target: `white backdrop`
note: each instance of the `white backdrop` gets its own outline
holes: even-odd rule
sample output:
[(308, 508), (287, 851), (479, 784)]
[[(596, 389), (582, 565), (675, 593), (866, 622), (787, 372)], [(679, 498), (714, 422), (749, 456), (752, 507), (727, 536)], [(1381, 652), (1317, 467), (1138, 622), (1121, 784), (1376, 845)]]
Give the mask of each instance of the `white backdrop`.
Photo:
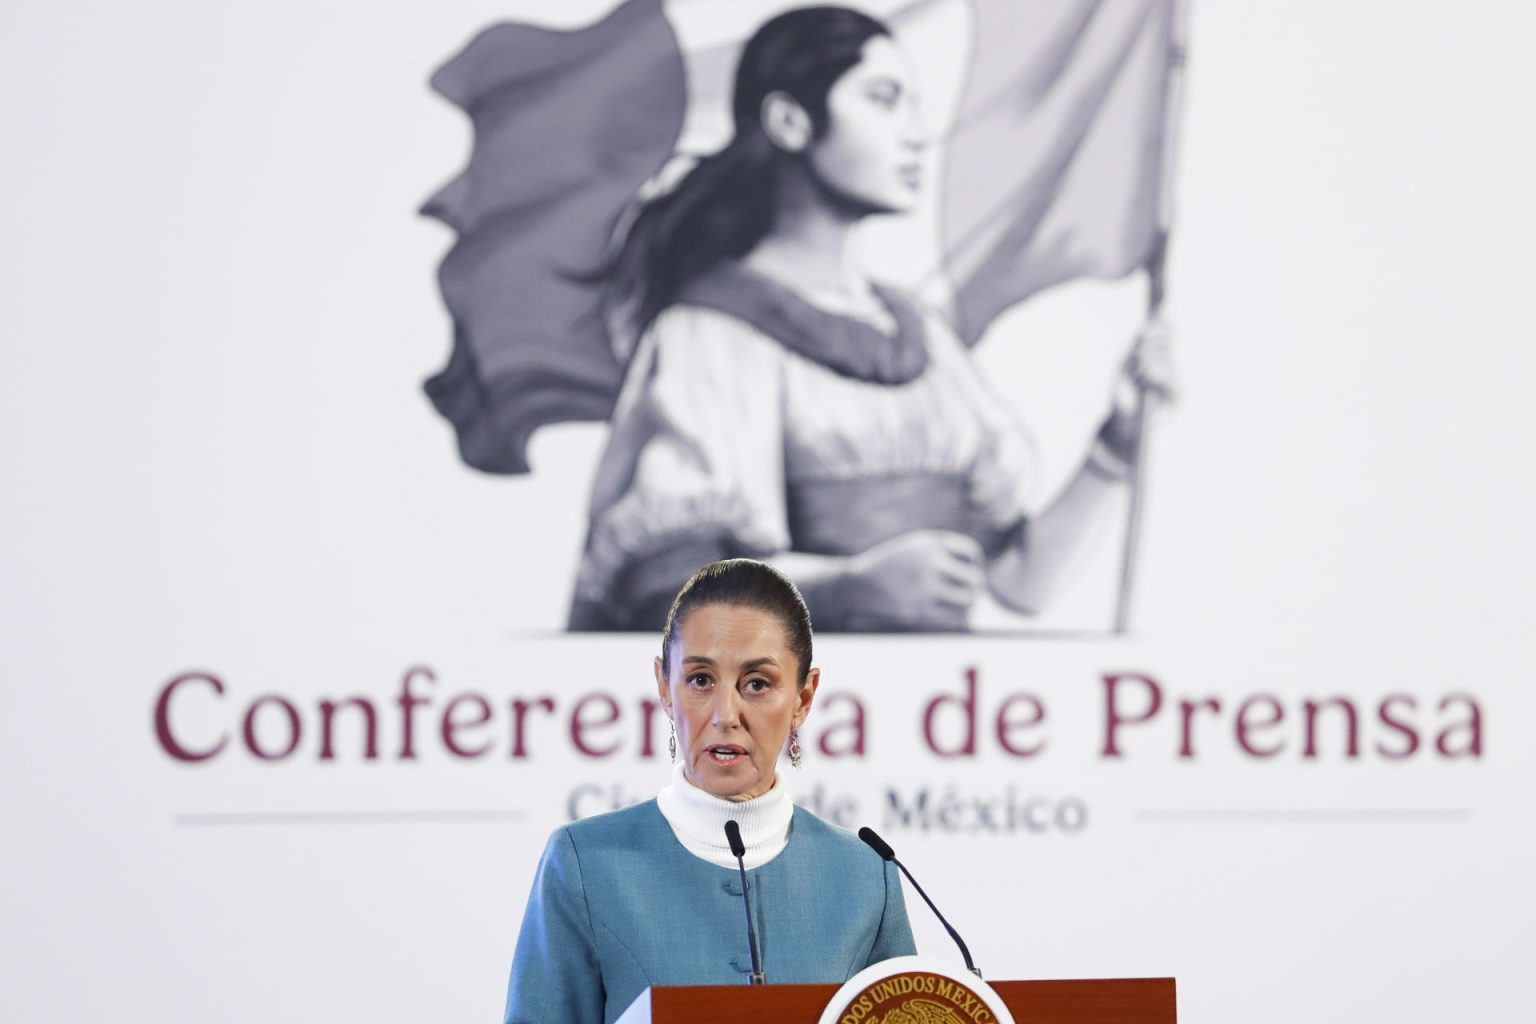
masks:
[[(531, 478), (489, 478), (464, 469), (418, 386), (447, 353), (448, 326), (431, 277), (449, 235), (411, 211), (463, 162), (468, 126), (424, 80), (478, 28), (526, 8), (491, 3), (203, 5), (13, 5), (0, 19), (0, 103), (5, 131), (3, 354), (3, 655), (0, 1018), (16, 1021), (494, 1020), (534, 860), (576, 792), (646, 797), (666, 778), (662, 760), (641, 755), (638, 701), (648, 691), (653, 638), (560, 635), (600, 426), (559, 427), (535, 440)], [(1185, 1021), (1531, 1019), (1532, 789), (1533, 459), (1536, 326), (1523, 292), (1536, 225), (1529, 47), (1536, 16), (1513, 4), (1202, 3), (1195, 8), (1170, 295), (1185, 397), (1157, 421), (1135, 634), (823, 639), (824, 691), (860, 697), (868, 714), (863, 757), (811, 753), (796, 790), (882, 830), (950, 913), (990, 977), (1177, 975)], [(1106, 380), (1140, 301), (1133, 285), (1079, 285), (1039, 298), (1013, 318), (1020, 344), (982, 353), (1038, 423), (1048, 461)], [(970, 668), (980, 691), (976, 757), (938, 758), (920, 735), (925, 701), (961, 691)], [(1155, 676), (1166, 706), (1104, 758), (1105, 672)], [(294, 755), (267, 764), (244, 749), (240, 714), (267, 692), (293, 702), (305, 729)], [(1109, 542), (1042, 628), (1108, 619), (1114, 552)], [(1003, 697), (1025, 690), (1047, 709), (1037, 757), (1000, 751), (993, 723)], [(318, 702), (356, 696), (378, 705), (380, 757), (363, 759), (355, 720), (339, 712), (335, 758), (320, 759)], [(443, 708), (460, 692), (490, 700), (485, 756), (456, 758), (441, 739)], [(155, 701), (170, 679), (196, 669), (223, 680), (180, 689), (169, 724), (184, 743), (228, 746), (197, 765), (173, 760), (156, 740)], [(1286, 717), (1261, 740), (1285, 745), (1272, 759), (1243, 754), (1234, 731), (1238, 703), (1271, 694)], [(1061, 809), (1070, 829), (973, 831), (975, 801)], [(1336, 696), (1359, 707), (1361, 754), (1347, 757), (1337, 710), (1321, 714), (1315, 757), (1305, 757), (1304, 701)], [(572, 707), (591, 692), (620, 700), (619, 723), (581, 734), (613, 756), (581, 757), (571, 736)], [(400, 677), (415, 665), (436, 673), (415, 722), (417, 758), (401, 760)], [(546, 696), (557, 708), (527, 716), (524, 757), (513, 757), (511, 700)], [(1376, 713), (1390, 694), (1422, 735), (1415, 753)], [(1192, 757), (1181, 757), (1178, 701), (1215, 699), (1221, 712), (1194, 711)], [(1434, 739), (1466, 750), (1468, 703), (1466, 694), (1480, 711), (1481, 756), (1442, 757)], [(950, 955), (942, 932), (913, 906), (922, 951)], [(280, 748), (281, 710), (267, 706), (257, 742)], [(605, 5), (553, 5), (573, 25)], [(940, 714), (941, 744), (956, 740), (953, 706)], [(932, 817), (898, 815), (926, 790)]]

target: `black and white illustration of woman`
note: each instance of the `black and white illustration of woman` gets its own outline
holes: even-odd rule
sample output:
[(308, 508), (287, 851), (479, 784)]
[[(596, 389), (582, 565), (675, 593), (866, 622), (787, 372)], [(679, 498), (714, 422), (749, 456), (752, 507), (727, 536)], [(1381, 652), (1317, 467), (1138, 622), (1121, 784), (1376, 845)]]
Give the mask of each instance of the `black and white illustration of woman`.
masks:
[(741, 52), (732, 95), (733, 138), (634, 215), (608, 267), (604, 298), (625, 373), (593, 489), (587, 537), (568, 625), (576, 631), (658, 629), (677, 586), (699, 565), (738, 554), (771, 560), (800, 584), (820, 631), (960, 631), (983, 593), (1020, 613), (1039, 609), (1123, 490), (1136, 443), (1138, 392), (1167, 393), (1167, 331), (1155, 321), (1144, 328), (1106, 400), (1105, 417), (1085, 459), (1054, 499), (1026, 515), (1026, 495), (1035, 475), (1031, 442), (941, 313), (871, 279), (854, 254), (852, 233), (867, 217), (909, 212), (924, 188), (927, 148), (919, 82), (886, 25), (850, 8), (820, 7), (789, 11), (762, 24)]
[[(1168, 224), (1173, 87), (1183, 58), (1173, 0), (1016, 5), (1006, 0), (924, 0), (888, 6), (902, 34), (850, 7), (799, 7), (751, 27), (730, 14), (765, 5), (624, 0), (599, 21), (568, 32), (515, 22), (490, 25), (433, 75), (433, 88), (470, 115), (476, 138), (469, 162), (424, 208), (459, 236), (439, 268), (439, 285), (454, 326), (452, 355), (425, 390), (455, 431), (462, 461), (487, 473), (529, 474), (528, 439), (546, 424), (599, 420), (609, 425), (594, 474), (567, 623), (572, 630), (626, 631), (658, 628), (669, 597), (697, 566), (737, 554), (773, 561), (798, 581), (823, 631), (950, 631), (1045, 610), (1130, 495), (1147, 399), (1168, 394), (1167, 331), (1154, 318), (1143, 326), (1096, 416), (1086, 409), (1043, 459), (1014, 413), (1033, 414), (1017, 393), (981, 371), (974, 355), (991, 322), (1045, 288), (1079, 278), (1119, 279), (1145, 267), (1156, 304)], [(945, 86), (965, 84), (950, 114), (927, 110), (915, 65)], [(936, 12), (969, 12), (969, 36), (939, 31)], [(519, 529), (559, 532), (533, 498)], [(1029, 372), (1035, 396), (1062, 360)], [(587, 466), (561, 463), (562, 488)], [(708, 142), (684, 129), (709, 122)], [(1124, 610), (1130, 544), (1119, 590)], [(968, 54), (944, 49), (968, 37)]]

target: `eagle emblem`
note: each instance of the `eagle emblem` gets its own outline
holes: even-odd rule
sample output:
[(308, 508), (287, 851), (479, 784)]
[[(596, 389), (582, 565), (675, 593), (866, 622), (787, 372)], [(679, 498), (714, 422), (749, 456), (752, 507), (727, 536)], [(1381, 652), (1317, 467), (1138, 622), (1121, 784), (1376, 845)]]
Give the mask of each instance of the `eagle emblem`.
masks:
[(966, 1024), (965, 1020), (951, 1007), (930, 999), (916, 998), (906, 1001), (896, 1008), (889, 1011), (881, 1017), (880, 1024)]

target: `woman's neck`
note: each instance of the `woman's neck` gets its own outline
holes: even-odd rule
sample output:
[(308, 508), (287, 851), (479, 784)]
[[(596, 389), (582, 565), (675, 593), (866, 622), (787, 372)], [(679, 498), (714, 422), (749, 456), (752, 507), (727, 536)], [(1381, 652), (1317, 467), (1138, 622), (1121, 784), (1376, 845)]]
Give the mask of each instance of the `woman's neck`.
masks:
[(727, 820), (736, 820), (747, 849), (744, 859), (747, 868), (757, 867), (777, 856), (785, 847), (793, 814), (793, 806), (780, 780), (766, 793), (750, 800), (735, 802), (716, 797), (692, 785), (680, 766), (674, 766), (672, 782), (658, 794), (657, 805), (678, 840), (690, 853), (717, 866), (731, 867), (737, 864), (724, 835), (724, 826)]
[(779, 179), (776, 198), (777, 212), (773, 229), (742, 260), (748, 268), (804, 292), (840, 293), (852, 300), (862, 300), (873, 295), (869, 279), (853, 256), (852, 235), (861, 217), (857, 211), (834, 202), (804, 173), (787, 173)]

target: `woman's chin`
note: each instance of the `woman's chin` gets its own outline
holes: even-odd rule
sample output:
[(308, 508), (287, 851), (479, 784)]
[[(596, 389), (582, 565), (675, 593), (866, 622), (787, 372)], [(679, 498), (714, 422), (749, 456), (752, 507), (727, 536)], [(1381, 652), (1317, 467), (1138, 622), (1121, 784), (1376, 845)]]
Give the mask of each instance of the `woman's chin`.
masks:
[(898, 216), (907, 214), (913, 211), (916, 206), (915, 198), (907, 195), (895, 195), (887, 193), (879, 196), (873, 196), (863, 201), (864, 211), (865, 216)]
[(746, 800), (760, 794), (758, 790), (763, 789), (760, 777), (748, 758), (741, 758), (738, 762), (721, 764), (710, 758), (706, 757), (696, 770), (698, 788), (720, 799), (736, 801)]

